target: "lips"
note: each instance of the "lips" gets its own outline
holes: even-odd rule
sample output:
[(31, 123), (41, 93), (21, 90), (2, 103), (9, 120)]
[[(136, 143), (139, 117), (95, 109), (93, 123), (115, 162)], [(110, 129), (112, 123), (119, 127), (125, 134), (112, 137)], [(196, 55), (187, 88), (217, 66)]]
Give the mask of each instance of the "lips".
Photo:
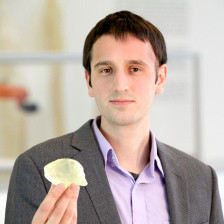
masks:
[(133, 100), (125, 99), (116, 99), (114, 100), (110, 100), (111, 103), (117, 106), (124, 106), (132, 104), (134, 101)]

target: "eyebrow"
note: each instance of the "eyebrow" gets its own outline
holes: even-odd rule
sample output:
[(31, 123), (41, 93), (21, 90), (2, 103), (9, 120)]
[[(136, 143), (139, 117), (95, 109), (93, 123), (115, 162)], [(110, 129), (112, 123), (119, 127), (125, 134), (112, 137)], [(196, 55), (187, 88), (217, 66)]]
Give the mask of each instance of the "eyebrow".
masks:
[(138, 65), (147, 66), (148, 68), (148, 64), (140, 60), (131, 60), (127, 62), (130, 64), (134, 64)]
[(98, 62), (98, 63), (94, 65), (94, 68), (96, 68), (103, 65), (110, 65), (113, 63), (110, 61), (100, 61), (102, 62)]
[[(128, 64), (132, 64), (146, 66), (148, 67), (148, 64), (140, 60), (130, 60), (129, 59)], [(109, 65), (114, 64), (110, 61), (100, 61), (102, 62), (98, 62), (98, 63), (94, 65), (94, 68), (96, 68), (103, 65)]]

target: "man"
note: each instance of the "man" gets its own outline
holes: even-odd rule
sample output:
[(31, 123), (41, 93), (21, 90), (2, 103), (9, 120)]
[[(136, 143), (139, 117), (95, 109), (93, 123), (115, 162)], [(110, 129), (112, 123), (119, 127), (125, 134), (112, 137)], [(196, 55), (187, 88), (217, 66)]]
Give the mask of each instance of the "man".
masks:
[[(6, 214), (6, 223), (39, 223), (103, 223), (107, 224), (130, 223), (145, 223), (200, 224), (204, 223), (217, 224), (224, 223), (219, 194), (216, 174), (212, 168), (181, 152), (156, 140), (150, 128), (150, 110), (155, 94), (161, 94), (165, 87), (167, 72), (166, 62), (167, 60), (165, 43), (162, 35), (158, 29), (150, 23), (142, 18), (127, 11), (123, 11), (109, 15), (95, 26), (86, 38), (83, 54), (83, 63), (89, 96), (95, 98), (101, 116), (89, 121), (75, 132), (46, 142), (36, 146), (21, 155), (16, 161), (11, 178), (8, 195)], [(77, 160), (83, 165), (88, 185), (80, 188), (75, 183), (66, 189), (63, 184), (56, 186), (52, 185), (44, 178), (43, 167), (50, 162), (60, 158), (72, 158)]]

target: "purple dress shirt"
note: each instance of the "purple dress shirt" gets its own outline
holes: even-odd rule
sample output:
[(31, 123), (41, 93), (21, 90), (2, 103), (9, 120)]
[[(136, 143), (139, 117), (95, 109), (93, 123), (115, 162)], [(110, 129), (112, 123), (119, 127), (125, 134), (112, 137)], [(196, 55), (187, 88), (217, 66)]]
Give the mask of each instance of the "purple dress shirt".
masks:
[(99, 116), (93, 122), (92, 126), (101, 150), (105, 164), (105, 170), (117, 208), (122, 224), (166, 224), (170, 223), (165, 183), (164, 174), (161, 162), (157, 154), (157, 147), (154, 135), (150, 131), (151, 143), (150, 161), (140, 174), (136, 181), (134, 179), (132, 175), (126, 170), (121, 167), (114, 151), (112, 147), (100, 131), (98, 127), (100, 123), (101, 117)]

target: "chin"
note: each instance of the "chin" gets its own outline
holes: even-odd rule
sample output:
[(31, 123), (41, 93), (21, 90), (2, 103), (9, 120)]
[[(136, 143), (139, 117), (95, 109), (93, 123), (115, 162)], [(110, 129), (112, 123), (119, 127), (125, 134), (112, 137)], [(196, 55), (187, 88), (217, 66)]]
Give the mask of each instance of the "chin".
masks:
[(120, 126), (126, 126), (134, 124), (136, 122), (137, 122), (138, 119), (134, 118), (136, 117), (130, 116), (111, 116), (113, 117), (109, 116), (111, 117), (106, 117), (106, 119), (115, 125)]

